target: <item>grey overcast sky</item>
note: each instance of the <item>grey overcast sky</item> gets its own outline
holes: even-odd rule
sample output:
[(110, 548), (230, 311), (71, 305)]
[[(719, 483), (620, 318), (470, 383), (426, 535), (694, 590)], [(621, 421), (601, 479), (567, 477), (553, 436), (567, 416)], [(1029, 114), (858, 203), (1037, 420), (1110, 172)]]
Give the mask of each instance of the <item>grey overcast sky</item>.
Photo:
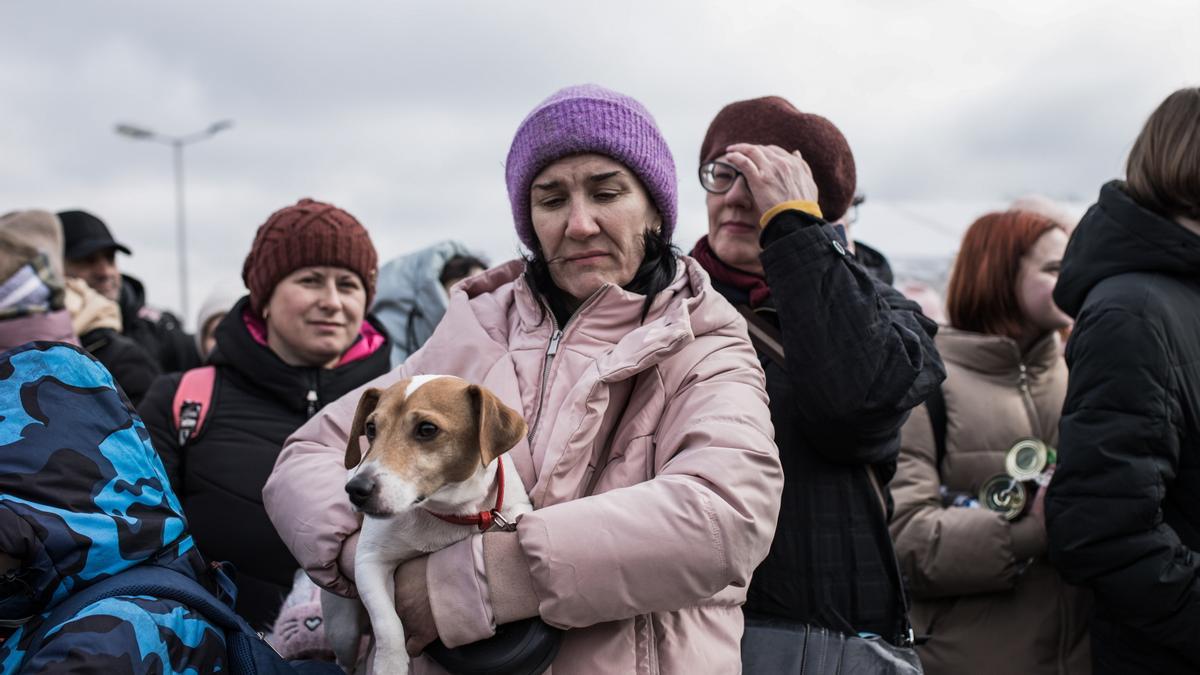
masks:
[(503, 182), (503, 164), (513, 132), (529, 108), (561, 86), (593, 81), (632, 95), (651, 109), (674, 152), (681, 183), (677, 243), (686, 250), (705, 229), (702, 193), (694, 178), (700, 141), (712, 116), (727, 102), (774, 93), (838, 123), (856, 152), (860, 191), (869, 196), (856, 235), (895, 256), (949, 255), (972, 218), (1019, 195), (1039, 191), (1083, 210), (1105, 180), (1120, 176), (1125, 155), (1144, 118), (1171, 90), (1200, 84), (1200, 3), (1196, 0), (981, 2), (975, 0), (662, 2), (483, 0), (317, 2), (310, 0), (171, 2), (41, 0), (0, 2), (0, 209), (82, 207), (97, 213), (134, 252), (121, 266), (148, 282), (152, 304), (177, 308), (173, 188), (169, 148), (116, 136), (113, 125), (124, 121), (167, 133), (188, 133), (228, 117), (236, 127), (187, 150), (187, 195), (193, 308), (219, 280), (236, 280), (254, 231), (272, 211), (306, 196), (335, 202), (366, 223), (384, 260), (444, 238), (459, 238), (497, 262), (518, 252)]

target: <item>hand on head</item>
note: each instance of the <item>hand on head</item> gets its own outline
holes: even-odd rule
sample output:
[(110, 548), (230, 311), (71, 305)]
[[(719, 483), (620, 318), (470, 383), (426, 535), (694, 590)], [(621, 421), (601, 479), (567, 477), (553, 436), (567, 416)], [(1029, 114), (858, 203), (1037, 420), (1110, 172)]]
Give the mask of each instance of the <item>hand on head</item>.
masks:
[(737, 143), (727, 147), (727, 153), (721, 160), (732, 165), (741, 172), (751, 193), (756, 212), (763, 213), (784, 202), (800, 200), (818, 202), (818, 189), (811, 169), (798, 150), (790, 153), (775, 145), (757, 145), (745, 143)]

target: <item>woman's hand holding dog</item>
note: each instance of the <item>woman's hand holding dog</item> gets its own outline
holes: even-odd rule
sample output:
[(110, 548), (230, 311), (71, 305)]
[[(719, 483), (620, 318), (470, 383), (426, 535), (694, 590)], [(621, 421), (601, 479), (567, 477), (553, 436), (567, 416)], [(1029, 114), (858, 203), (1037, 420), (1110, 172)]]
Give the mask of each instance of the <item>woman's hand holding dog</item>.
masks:
[(404, 563), (398, 568), (395, 576), (396, 600), (396, 611), (403, 624), (406, 637), (406, 649), (411, 658), (420, 655), (426, 647), (438, 637), (428, 592), (426, 572), (428, 556), (422, 556)]

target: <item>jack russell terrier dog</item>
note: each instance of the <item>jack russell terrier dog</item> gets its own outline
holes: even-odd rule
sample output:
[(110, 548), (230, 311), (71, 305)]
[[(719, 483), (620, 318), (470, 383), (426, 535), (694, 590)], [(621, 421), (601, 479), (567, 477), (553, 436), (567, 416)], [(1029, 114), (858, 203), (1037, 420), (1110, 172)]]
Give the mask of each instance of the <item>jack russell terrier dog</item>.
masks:
[[(345, 464), (351, 475), (345, 488), (355, 509), (365, 514), (353, 565), (360, 601), (323, 592), (321, 601), (327, 635), (340, 665), (351, 673), (355, 668), (361, 636), (365, 633), (364, 608), (375, 638), (372, 670), (376, 673), (408, 673), (404, 630), (395, 608), (395, 574), (398, 566), (407, 560), (445, 548), (475, 532), (496, 528), (513, 529), (518, 515), (532, 510), (531, 502), (507, 452), (526, 434), (526, 421), (486, 389), (452, 376), (420, 376), (403, 380), (383, 390), (369, 388), (361, 396), (349, 435)], [(368, 445), (365, 455), (360, 450), (360, 436), (366, 436)]]

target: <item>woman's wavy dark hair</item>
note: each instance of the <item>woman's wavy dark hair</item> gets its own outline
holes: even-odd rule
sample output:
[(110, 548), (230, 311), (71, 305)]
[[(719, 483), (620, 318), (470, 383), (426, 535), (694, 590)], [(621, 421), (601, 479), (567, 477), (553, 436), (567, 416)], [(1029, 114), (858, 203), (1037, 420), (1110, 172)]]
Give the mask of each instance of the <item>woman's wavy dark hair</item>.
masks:
[[(645, 296), (641, 318), (644, 323), (655, 297), (670, 285), (676, 274), (678, 257), (682, 253), (658, 232), (647, 230), (643, 236), (644, 257), (632, 280), (622, 288), (627, 291)], [(567, 294), (554, 283), (550, 273), (550, 267), (539, 245), (529, 255), (524, 257), (527, 266), (525, 274), (534, 290), (543, 297), (557, 320), (563, 325), (573, 312), (570, 308)], [(542, 319), (546, 318), (543, 309)]]

